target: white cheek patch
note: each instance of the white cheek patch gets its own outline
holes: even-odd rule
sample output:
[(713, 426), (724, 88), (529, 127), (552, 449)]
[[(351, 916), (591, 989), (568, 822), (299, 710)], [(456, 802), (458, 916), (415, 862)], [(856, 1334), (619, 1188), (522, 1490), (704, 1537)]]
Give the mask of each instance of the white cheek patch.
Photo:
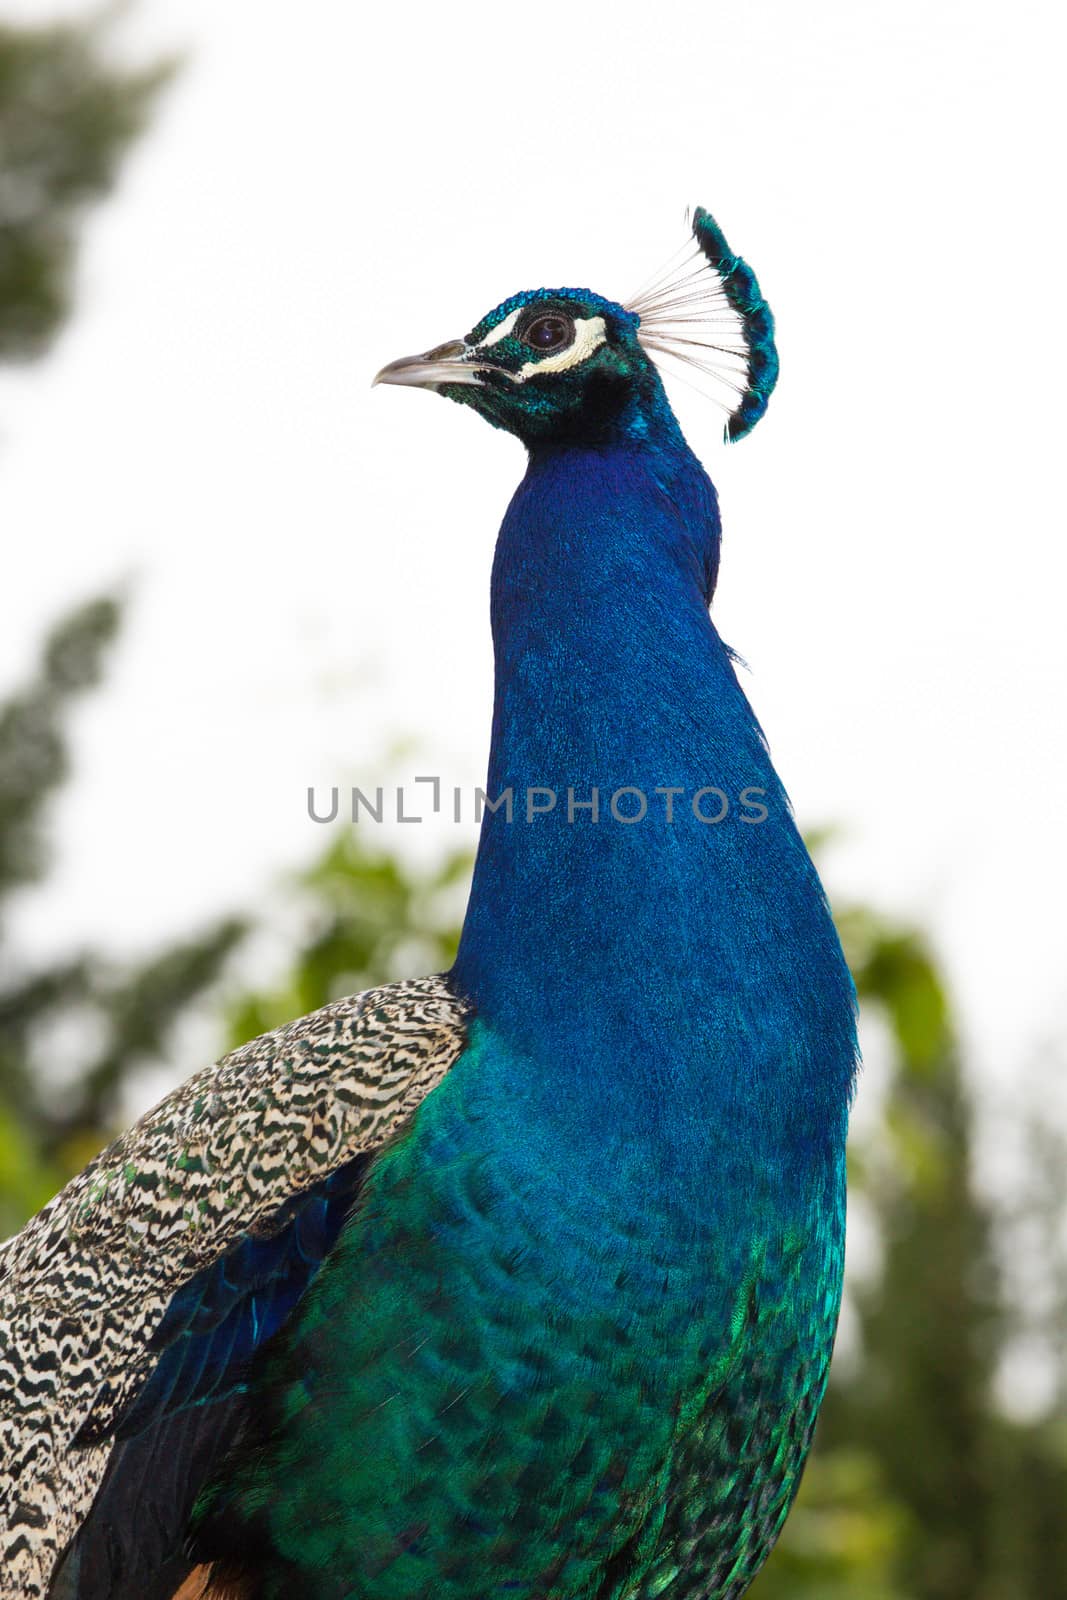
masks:
[(596, 316), (591, 318), (575, 320), (575, 338), (567, 348), (538, 360), (526, 362), (514, 376), (520, 381), (537, 374), (565, 371), (585, 361), (600, 346), (606, 342), (606, 325), (603, 317)]
[(482, 349), (493, 346), (500, 342), (512, 332), (523, 309), (519, 307), (503, 319), (481, 342), (478, 348)]

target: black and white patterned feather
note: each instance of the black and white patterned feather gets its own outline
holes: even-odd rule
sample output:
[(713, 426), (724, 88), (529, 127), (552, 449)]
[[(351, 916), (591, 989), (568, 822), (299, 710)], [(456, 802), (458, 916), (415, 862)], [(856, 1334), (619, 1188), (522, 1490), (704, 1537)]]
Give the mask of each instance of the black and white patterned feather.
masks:
[(197, 1463), (214, 1458), (234, 1425), (233, 1397), (224, 1388), (205, 1396), (215, 1403), (188, 1409), (206, 1394), (194, 1360), (169, 1376), (169, 1393), (151, 1393), (164, 1356), (189, 1329), (180, 1314), (182, 1288), (209, 1276), (223, 1258), (306, 1228), (301, 1197), (335, 1186), (334, 1212), (358, 1186), (360, 1163), (397, 1132), (457, 1059), (465, 1043), (467, 1009), (439, 976), (375, 989), (338, 1002), (246, 1045), (190, 1079), (91, 1163), (19, 1234), (0, 1247), (0, 1600), (61, 1600), (88, 1592), (77, 1576), (95, 1564), (117, 1573), (128, 1557), (105, 1513), (112, 1496), (119, 1505), (132, 1481), (144, 1481), (151, 1518), (151, 1462), (187, 1463), (179, 1494), (195, 1495)]

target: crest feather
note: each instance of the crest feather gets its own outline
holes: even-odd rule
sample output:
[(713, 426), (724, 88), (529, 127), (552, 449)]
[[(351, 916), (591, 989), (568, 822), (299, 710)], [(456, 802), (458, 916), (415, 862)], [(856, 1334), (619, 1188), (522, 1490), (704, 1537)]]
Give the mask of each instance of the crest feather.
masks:
[(780, 370), (774, 339), (774, 319), (752, 270), (742, 258), (731, 251), (721, 230), (708, 212), (699, 206), (692, 217), (692, 239), (625, 307), (639, 318), (638, 341), (658, 361), (663, 357), (700, 371), (714, 386), (710, 396), (728, 412), (725, 437), (731, 441), (744, 437), (763, 415)]

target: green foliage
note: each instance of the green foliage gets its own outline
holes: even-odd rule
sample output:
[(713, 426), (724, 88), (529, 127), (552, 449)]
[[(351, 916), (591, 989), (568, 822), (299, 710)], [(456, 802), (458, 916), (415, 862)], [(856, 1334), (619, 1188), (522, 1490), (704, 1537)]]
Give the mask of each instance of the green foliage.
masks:
[(0, 710), (0, 900), (16, 886), (40, 879), (45, 869), (43, 803), (69, 774), (62, 726), (75, 697), (99, 682), (106, 650), (119, 625), (119, 606), (115, 600), (106, 596), (87, 605), (64, 620), (46, 640), (37, 677), (26, 689), (10, 698)]
[(749, 1592), (755, 1600), (904, 1600), (908, 1592), (897, 1585), (895, 1573), (906, 1527), (905, 1513), (888, 1494), (875, 1456), (859, 1440), (837, 1449), (824, 1449), (821, 1437), (806, 1470), (802, 1486), (783, 1535), (764, 1570)]
[(449, 968), (458, 942), (461, 906), (455, 893), (468, 879), (472, 860), (468, 852), (455, 852), (440, 866), (422, 872), (396, 856), (371, 850), (357, 831), (340, 835), (322, 857), (291, 884), (293, 908), (302, 925), (300, 942), (288, 975), (272, 989), (245, 994), (231, 1004), (228, 1031), (234, 1046), (341, 996), (383, 982)]
[(167, 61), (135, 71), (116, 66), (108, 57), (109, 13), (88, 22), (27, 29), (0, 24), (0, 360), (37, 358), (49, 345), (69, 313), (77, 231), (88, 203), (101, 197), (112, 186), (122, 155), (143, 128), (160, 89), (173, 70)]
[[(11, 896), (39, 884), (48, 871), (49, 800), (69, 776), (68, 726), (77, 697), (98, 684), (121, 618), (119, 601), (104, 595), (62, 620), (45, 641), (36, 675), (0, 707), (0, 1235), (13, 1230), (89, 1159), (114, 1130), (124, 1087), (132, 1073), (164, 1052), (172, 1025), (209, 985), (244, 930), (241, 921), (230, 917), (142, 963), (121, 964), (85, 950), (41, 967), (28, 966), (12, 948), (8, 927)], [(173, 65), (167, 61), (134, 71), (115, 65), (110, 48), (111, 11), (86, 22), (27, 29), (0, 23), (0, 359), (29, 359), (43, 355), (69, 313), (78, 231), (89, 205), (109, 191), (124, 154), (141, 130)], [(60, 1068), (55, 1058), (57, 1027), (77, 1037)]]
[[(895, 925), (865, 906), (840, 911), (838, 925), (863, 1009), (887, 1023), (892, 1052), (882, 1117), (872, 1136), (854, 1140), (850, 1158), (852, 1189), (874, 1216), (882, 1253), (881, 1272), (850, 1295), (861, 1335), (858, 1359), (837, 1367), (824, 1405), (812, 1460), (780, 1545), (752, 1591), (754, 1600), (826, 1600), (830, 1596), (893, 1600), (1062, 1600), (1067, 1594), (1067, 1450), (1067, 1412), (1026, 1425), (1007, 1421), (994, 1402), (994, 1378), (1011, 1342), (1024, 1328), (1001, 1271), (1002, 1220), (981, 1195), (974, 1180), (974, 1093), (961, 1067), (953, 1018), (940, 969), (923, 933)], [(1063, 1217), (1063, 1181), (1045, 1207)], [(1063, 1141), (1056, 1143), (1063, 1171)]]
[[(132, 1075), (164, 1054), (173, 1025), (213, 982), (245, 929), (242, 920), (228, 917), (140, 963), (119, 963), (85, 950), (43, 966), (27, 967), (5, 936), (11, 897), (47, 876), (49, 800), (69, 775), (68, 722), (77, 697), (98, 683), (121, 617), (117, 600), (105, 596), (78, 609), (48, 634), (35, 677), (0, 706), (0, 1237), (16, 1228), (101, 1147), (116, 1129), (123, 1092)], [(77, 1038), (60, 1067), (53, 1057), (56, 1028), (64, 1024)]]

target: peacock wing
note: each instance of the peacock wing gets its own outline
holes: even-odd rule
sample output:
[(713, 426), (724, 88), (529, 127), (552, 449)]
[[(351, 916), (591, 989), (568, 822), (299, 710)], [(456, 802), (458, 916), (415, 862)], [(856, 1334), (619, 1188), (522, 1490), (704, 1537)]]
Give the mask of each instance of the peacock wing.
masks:
[[(0, 1250), (0, 1600), (149, 1593), (137, 1575), (165, 1559), (206, 1471), (236, 1426), (243, 1368), (251, 1355), (283, 1322), (312, 1279), (352, 1207), (366, 1164), (455, 1063), (465, 1043), (468, 1008), (438, 976), (370, 990), (335, 1003), (251, 1042), (188, 1080), (99, 1156)], [(147, 1514), (128, 1517), (130, 1492), (139, 1493)]]

